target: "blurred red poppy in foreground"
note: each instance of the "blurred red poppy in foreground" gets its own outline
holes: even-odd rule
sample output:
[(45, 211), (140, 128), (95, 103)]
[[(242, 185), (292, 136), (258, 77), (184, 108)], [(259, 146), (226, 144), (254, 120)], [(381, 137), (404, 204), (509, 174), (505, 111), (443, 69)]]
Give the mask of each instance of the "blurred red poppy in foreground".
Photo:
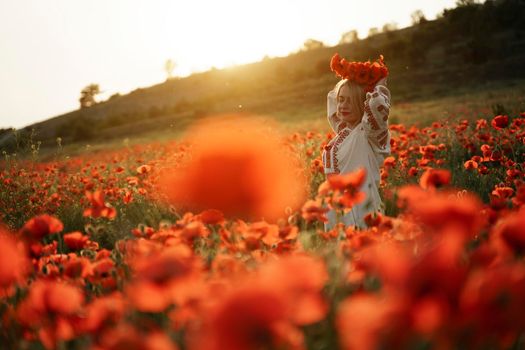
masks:
[(21, 283), (29, 269), (29, 260), (27, 259), (25, 250), (23, 245), (18, 242), (0, 227), (0, 299), (11, 294), (12, 290), (11, 288), (17, 283)]
[(61, 221), (55, 217), (45, 214), (33, 218), (28, 221), (21, 230), (22, 234), (27, 238), (37, 240), (37, 241), (50, 234), (54, 234), (63, 231), (63, 225)]
[(37, 334), (39, 339), (48, 350), (56, 347), (58, 341), (63, 340), (70, 340), (76, 336), (75, 332), (74, 321), (80, 311), (84, 300), (84, 296), (82, 292), (74, 286), (56, 281), (50, 280), (37, 280), (32, 284), (26, 297), (19, 306), (17, 310), (18, 321), (29, 330), (33, 331)]
[(177, 298), (181, 299), (187, 289), (194, 289), (194, 282), (198, 277), (200, 269), (199, 264), (199, 260), (194, 257), (190, 249), (182, 245), (164, 249), (160, 252), (154, 254), (134, 257), (131, 266), (135, 273), (134, 282), (130, 284), (126, 291), (130, 301), (138, 310), (148, 312), (160, 312), (173, 303)]
[(454, 192), (442, 192), (432, 193), (413, 185), (409, 185), (403, 187), (398, 190), (398, 205), (407, 207), (408, 211), (415, 215), (419, 221), (439, 231), (448, 228), (455, 228), (462, 232), (465, 238), (471, 238), (476, 236), (485, 223), (482, 213), (482, 204), (477, 196), (470, 193), (465, 193), (459, 196)]
[(420, 184), (422, 188), (426, 189), (439, 187), (450, 184), (451, 180), (451, 175), (450, 171), (442, 169), (427, 169), (423, 174), (420, 179)]
[(64, 235), (63, 238), (64, 238), (64, 242), (68, 247), (69, 249), (74, 250), (78, 250), (84, 248), (88, 242), (89, 238), (89, 237), (84, 235), (80, 232), (76, 231), (77, 232), (72, 232)]
[(217, 305), (210, 316), (210, 324), (205, 337), (196, 340), (195, 345), (191, 347), (196, 350), (214, 350), (223, 349), (236, 350), (259, 349), (303, 349), (303, 336), (299, 329), (290, 322), (286, 306), (287, 299), (277, 290), (268, 286), (256, 284), (240, 288), (233, 292)]
[(326, 181), (319, 186), (318, 191), (319, 195), (326, 195), (330, 189), (336, 192), (331, 201), (333, 203), (337, 203), (342, 206), (348, 208), (352, 208), (353, 205), (363, 202), (366, 198), (366, 194), (360, 190), (366, 179), (366, 171), (363, 167), (353, 172), (345, 174), (332, 174), (328, 176)]
[(286, 146), (281, 144), (275, 134), (271, 132), (269, 126), (257, 121), (234, 118), (222, 118), (214, 120), (208, 120), (194, 128), (188, 137), (193, 145), (190, 161), (177, 169), (166, 169), (160, 183), (161, 190), (166, 193), (171, 203), (178, 207), (195, 212), (207, 209), (216, 209), (222, 211), (226, 216), (255, 220), (263, 219), (271, 221), (283, 216), (286, 207), (296, 208), (303, 200), (306, 186), (303, 173), (296, 160), (289, 154)]
[(497, 224), (494, 229), (495, 233), (494, 238), (499, 244), (505, 253), (511, 252), (517, 256), (522, 256), (525, 252), (525, 208), (521, 208), (521, 210), (506, 217)]
[(391, 333), (396, 326), (396, 320), (398, 312), (398, 307), (396, 303), (389, 300), (383, 300), (378, 296), (362, 294), (358, 294), (344, 300), (338, 310), (336, 322), (342, 349), (346, 350), (359, 349), (372, 349), (381, 348), (383, 338), (386, 334)]

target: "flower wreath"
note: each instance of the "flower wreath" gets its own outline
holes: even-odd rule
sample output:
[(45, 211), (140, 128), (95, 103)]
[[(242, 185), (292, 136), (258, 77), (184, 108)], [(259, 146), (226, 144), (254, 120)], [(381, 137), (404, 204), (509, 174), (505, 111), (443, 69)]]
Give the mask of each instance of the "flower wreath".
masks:
[(361, 85), (363, 85), (366, 92), (372, 91), (377, 82), (388, 75), (388, 69), (384, 62), (384, 58), (381, 54), (379, 59), (372, 63), (370, 61), (364, 62), (350, 62), (345, 59), (340, 57), (338, 53), (335, 53), (331, 59), (330, 66), (331, 70), (335, 72), (337, 76), (339, 76), (343, 79), (351, 80)]

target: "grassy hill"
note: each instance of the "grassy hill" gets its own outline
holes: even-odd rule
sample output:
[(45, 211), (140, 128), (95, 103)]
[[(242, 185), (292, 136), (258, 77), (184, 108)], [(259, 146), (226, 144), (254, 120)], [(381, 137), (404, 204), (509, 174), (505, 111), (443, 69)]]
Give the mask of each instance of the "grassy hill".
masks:
[[(59, 136), (63, 143), (87, 142), (94, 143), (133, 136), (163, 134), (176, 135), (197, 119), (220, 113), (239, 113), (267, 115), (283, 122), (295, 124), (302, 121), (324, 121), (326, 94), (338, 80), (329, 67), (330, 58), (336, 52), (351, 60), (373, 60), (383, 53), (390, 70), (389, 84), (393, 98), (392, 121), (429, 123), (432, 118), (455, 113), (449, 108), (489, 108), (507, 101), (503, 107), (515, 111), (525, 106), (525, 65), (525, 28), (520, 24), (525, 15), (525, 2), (518, 0), (500, 0), (478, 4), (471, 1), (461, 1), (457, 8), (445, 11), (439, 20), (423, 21), (411, 27), (379, 34), (357, 42), (299, 52), (285, 57), (265, 59), (260, 62), (224, 69), (195, 74), (183, 79), (174, 79), (143, 89), (138, 89), (126, 95), (116, 95), (91, 107), (73, 111), (27, 127), (18, 131), (20, 140), (26, 138), (32, 131), (34, 140), (40, 140), (43, 147), (54, 147)], [(0, 148), (9, 150), (16, 146), (16, 140), (8, 130), (0, 134)], [(421, 118), (423, 110), (426, 118)]]

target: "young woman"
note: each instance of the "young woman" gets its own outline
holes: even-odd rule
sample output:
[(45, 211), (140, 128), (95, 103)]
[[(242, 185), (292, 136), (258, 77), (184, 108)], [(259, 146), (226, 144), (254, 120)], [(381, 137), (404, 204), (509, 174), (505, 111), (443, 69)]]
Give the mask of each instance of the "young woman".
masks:
[[(384, 159), (390, 152), (390, 135), (388, 127), (388, 119), (390, 107), (390, 93), (387, 87), (386, 76), (378, 81), (370, 92), (365, 92), (366, 87), (352, 80), (344, 79), (337, 83), (334, 89), (328, 93), (328, 122), (337, 135), (328, 143), (323, 152), (324, 171), (327, 177), (333, 174), (343, 174), (365, 168), (366, 172), (366, 179), (361, 189), (366, 195), (366, 199), (362, 202), (353, 206), (351, 210), (338, 219), (347, 226), (365, 227), (364, 218), (367, 213), (374, 212), (383, 212), (383, 205), (379, 194), (380, 172)], [(331, 210), (327, 213), (328, 221), (325, 225), (326, 230), (332, 229), (338, 220), (335, 210)]]

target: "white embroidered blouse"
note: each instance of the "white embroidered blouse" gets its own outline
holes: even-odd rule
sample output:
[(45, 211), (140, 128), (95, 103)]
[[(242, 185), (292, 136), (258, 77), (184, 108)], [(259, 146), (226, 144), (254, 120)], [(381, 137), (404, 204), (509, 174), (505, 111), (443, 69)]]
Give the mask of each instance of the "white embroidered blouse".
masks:
[[(359, 204), (354, 205), (353, 209), (341, 218), (346, 226), (356, 226), (364, 228), (364, 217), (367, 213), (376, 211), (383, 212), (383, 205), (379, 194), (380, 174), (380, 169), (386, 156), (390, 155), (390, 133), (388, 127), (388, 119), (390, 107), (390, 93), (387, 87), (381, 84), (376, 85), (373, 91), (366, 94), (364, 113), (360, 123), (351, 129), (337, 114), (337, 105), (336, 101), (338, 92), (344, 81), (343, 79), (328, 95), (328, 120), (336, 135), (325, 147), (322, 155), (325, 174), (346, 173), (355, 171), (362, 167), (366, 168), (367, 178), (361, 189), (366, 195), (365, 201)], [(328, 223), (324, 225), (327, 230), (331, 229), (337, 222), (336, 213), (332, 210), (328, 212)]]

